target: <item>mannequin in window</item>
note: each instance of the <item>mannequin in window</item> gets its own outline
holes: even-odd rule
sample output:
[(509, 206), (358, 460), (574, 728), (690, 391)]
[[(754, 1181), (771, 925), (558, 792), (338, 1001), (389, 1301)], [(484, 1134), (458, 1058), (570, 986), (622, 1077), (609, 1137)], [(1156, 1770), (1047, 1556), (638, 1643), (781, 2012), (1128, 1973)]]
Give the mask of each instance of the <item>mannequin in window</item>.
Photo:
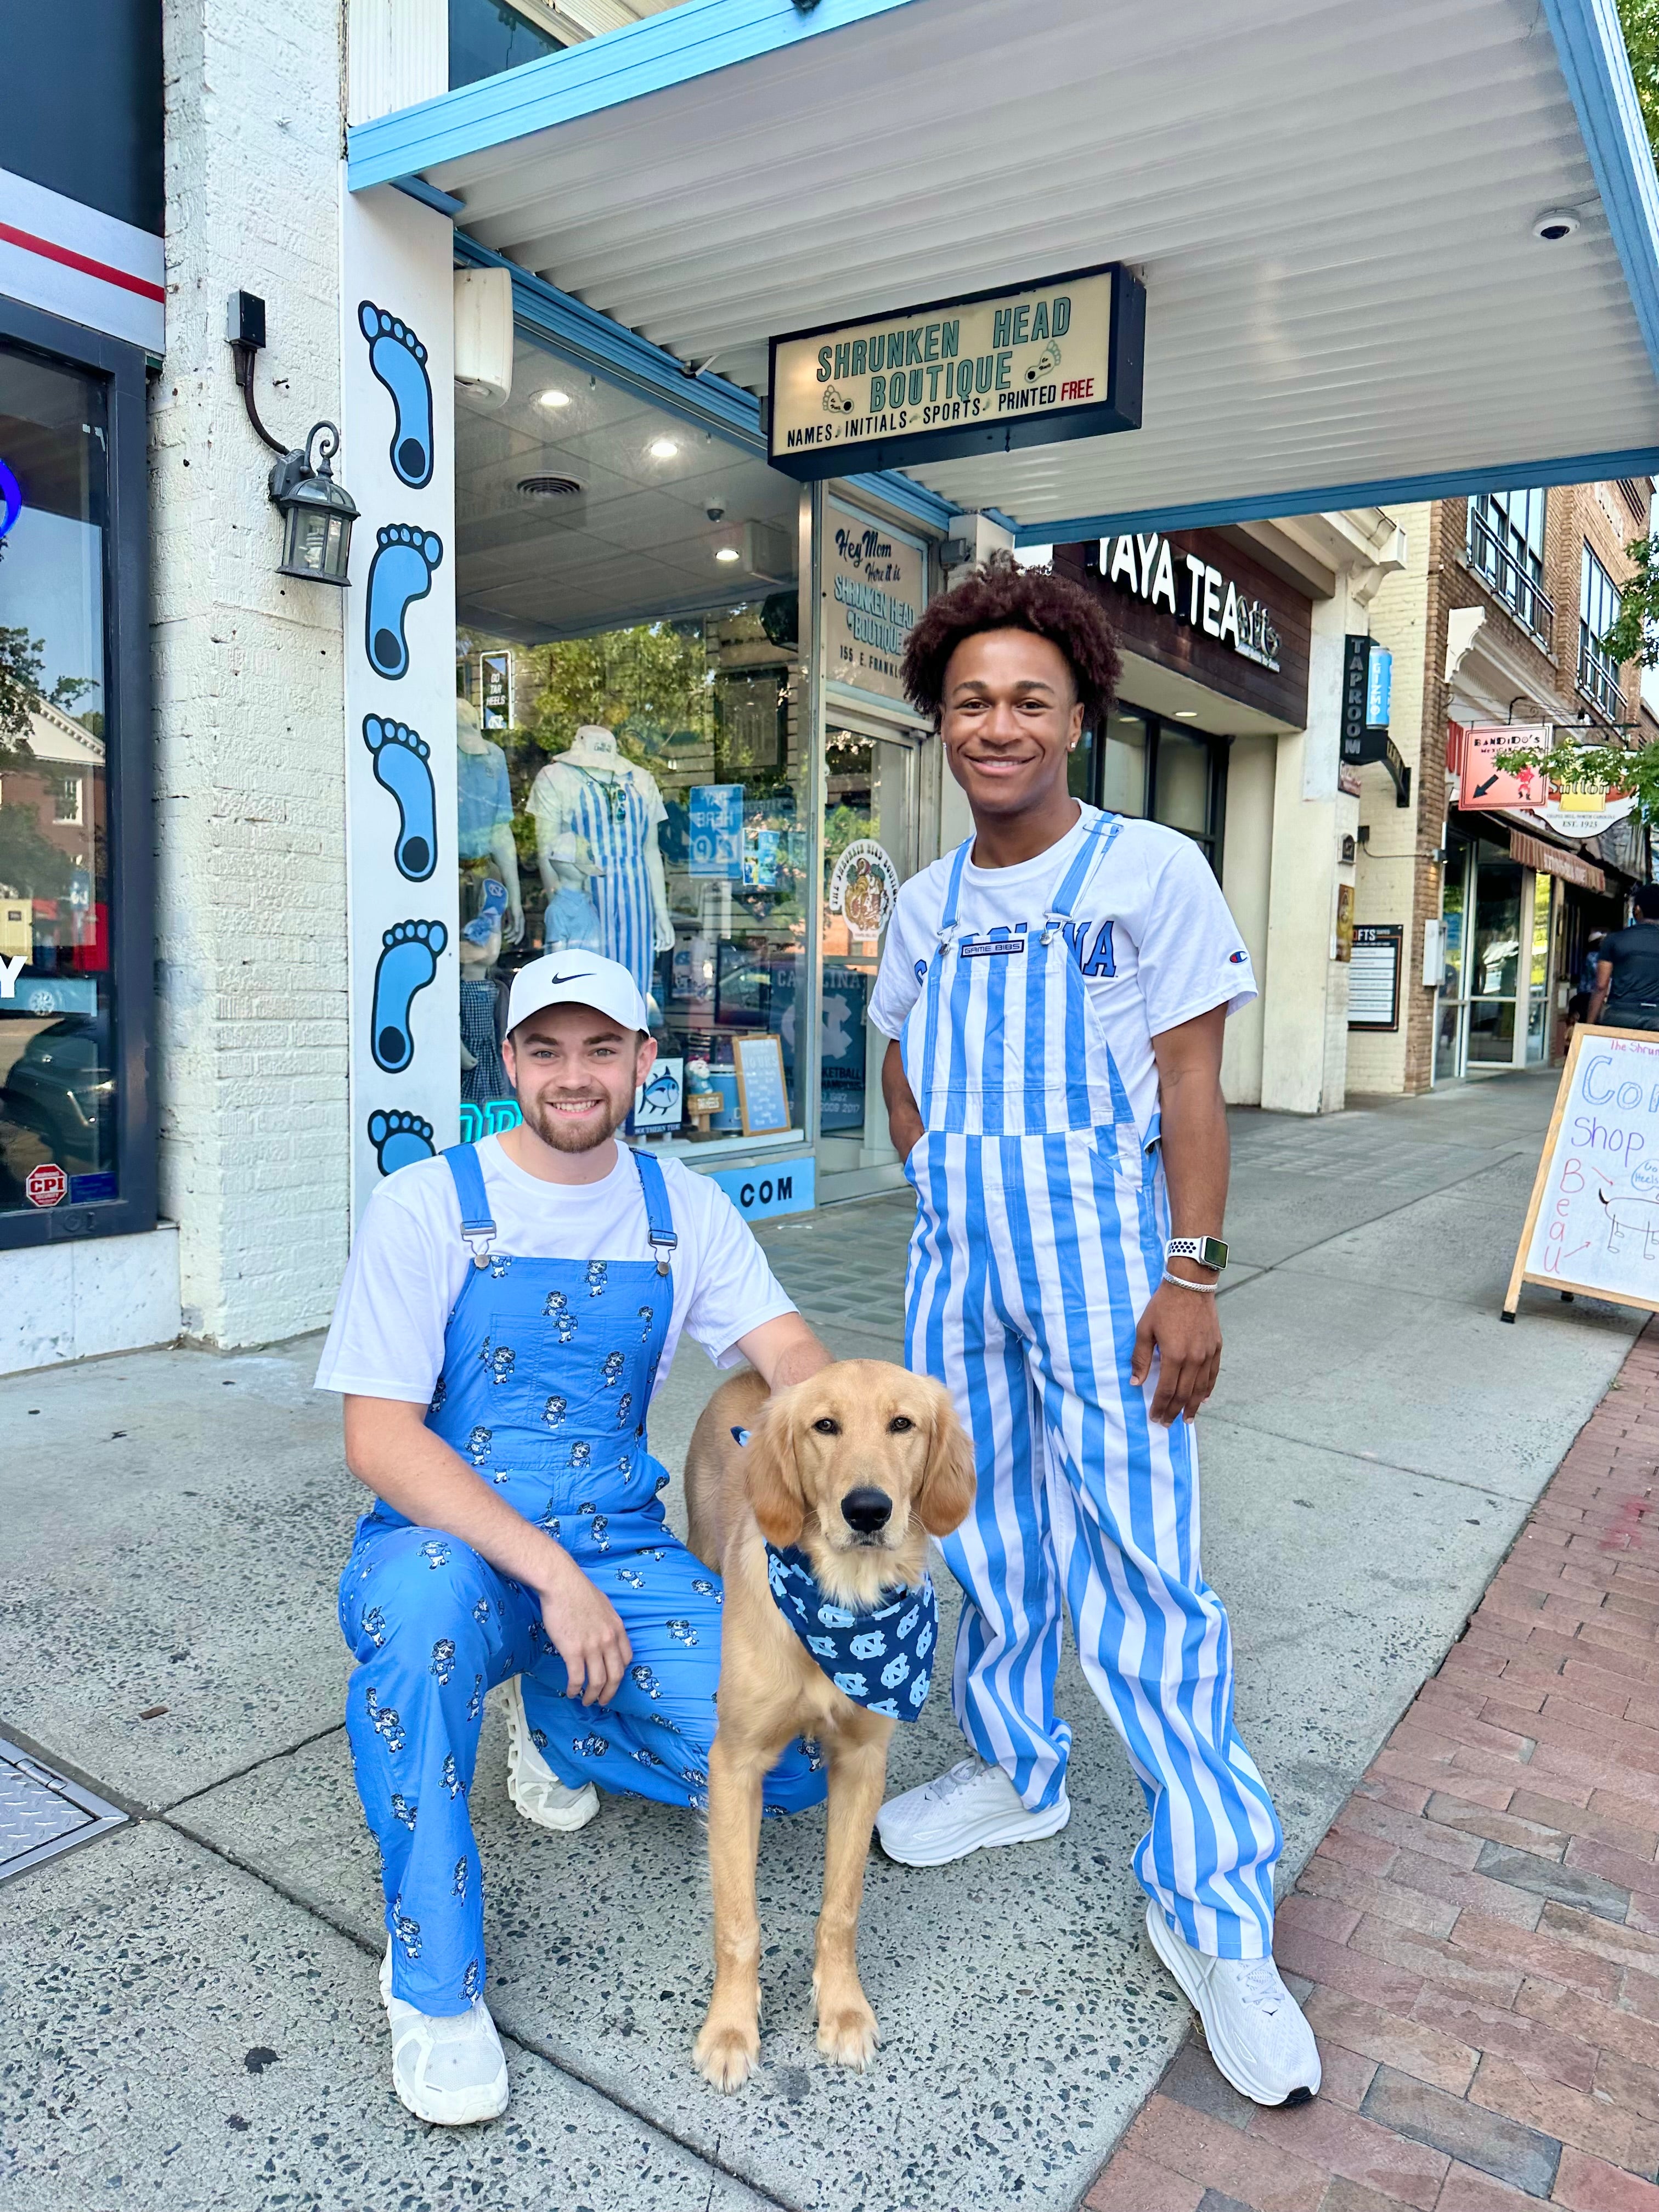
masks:
[(518, 860), (512, 828), (513, 805), (507, 761), (503, 749), (483, 737), (477, 708), (469, 699), (456, 699), (456, 738), (458, 750), (458, 848), (463, 866), (492, 861), (495, 878), (506, 887), (507, 902), (501, 925), (501, 940), (509, 945), (518, 944), (524, 933), (524, 915), (520, 889)]
[(599, 872), (586, 838), (574, 830), (556, 834), (538, 858), (547, 900), (544, 920), (544, 950), (570, 948), (601, 952), (604, 945), (599, 918), (591, 896), (592, 883)]
[(536, 825), (538, 865), (550, 902), (561, 886), (555, 847), (559, 837), (574, 833), (587, 842), (597, 871), (590, 893), (599, 918), (602, 952), (629, 969), (643, 996), (653, 996), (656, 954), (672, 947), (673, 935), (658, 833), (666, 812), (654, 778), (620, 754), (613, 732), (589, 724), (580, 728), (568, 751), (548, 762), (532, 783), (528, 805)]

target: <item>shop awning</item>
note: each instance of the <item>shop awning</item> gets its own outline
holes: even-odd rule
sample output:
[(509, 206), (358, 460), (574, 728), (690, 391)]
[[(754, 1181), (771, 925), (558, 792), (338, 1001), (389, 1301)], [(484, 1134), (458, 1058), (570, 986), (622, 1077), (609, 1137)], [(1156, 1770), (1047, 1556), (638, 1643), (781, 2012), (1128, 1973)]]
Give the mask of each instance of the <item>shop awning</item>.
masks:
[[(454, 201), (459, 228), (687, 363), (763, 392), (769, 335), (1119, 259), (1141, 272), (1148, 293), (1144, 427), (1119, 435), (913, 468), (911, 474), (961, 506), (999, 509), (1036, 538), (1349, 507), (1499, 485), (1659, 473), (1659, 193), (1611, 0), (1241, 0), (1224, 11), (1202, 0), (687, 0), (647, 21), (350, 131), (350, 186), (398, 181)], [(1541, 240), (1537, 219), (1564, 209), (1579, 219), (1569, 237)]]

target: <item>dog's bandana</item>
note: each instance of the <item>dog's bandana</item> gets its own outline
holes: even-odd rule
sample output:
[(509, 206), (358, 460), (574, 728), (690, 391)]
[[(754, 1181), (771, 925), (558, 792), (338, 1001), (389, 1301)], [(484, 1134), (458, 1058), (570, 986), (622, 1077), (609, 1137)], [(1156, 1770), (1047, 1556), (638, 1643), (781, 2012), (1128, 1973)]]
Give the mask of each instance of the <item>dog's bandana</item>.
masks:
[(919, 1718), (932, 1684), (928, 1658), (938, 1639), (937, 1601), (930, 1577), (925, 1571), (921, 1587), (883, 1594), (884, 1601), (874, 1611), (860, 1614), (828, 1599), (814, 1577), (805, 1553), (795, 1547), (781, 1550), (767, 1544), (769, 1584), (778, 1609), (824, 1674), (844, 1695), (877, 1715), (909, 1722)]

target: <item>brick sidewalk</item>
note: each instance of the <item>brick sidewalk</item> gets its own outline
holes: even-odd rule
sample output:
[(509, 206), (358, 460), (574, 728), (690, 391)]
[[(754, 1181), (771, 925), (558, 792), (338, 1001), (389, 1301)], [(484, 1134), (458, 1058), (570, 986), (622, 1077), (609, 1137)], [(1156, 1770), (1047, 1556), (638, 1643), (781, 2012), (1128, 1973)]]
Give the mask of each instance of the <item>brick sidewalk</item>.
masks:
[(1224, 2084), (1196, 2038), (1182, 2051), (1085, 2201), (1102, 2212), (1507, 2212), (1545, 2202), (1577, 2212), (1659, 2212), (1659, 1324), (1651, 1324), (1563, 1462), (1461, 1640), (1413, 1702), (1279, 1910), (1276, 1954), (1318, 2034), (1325, 2071), (1322, 2095), (1302, 2109), (1262, 2112)]

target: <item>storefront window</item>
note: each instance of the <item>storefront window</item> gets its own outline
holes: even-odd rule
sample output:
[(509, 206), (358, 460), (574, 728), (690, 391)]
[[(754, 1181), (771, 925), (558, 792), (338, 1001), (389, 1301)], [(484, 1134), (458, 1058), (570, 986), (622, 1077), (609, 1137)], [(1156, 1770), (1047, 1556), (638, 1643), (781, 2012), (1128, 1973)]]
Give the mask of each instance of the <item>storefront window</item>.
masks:
[(0, 349), (0, 1212), (118, 1197), (106, 762), (105, 567), (109, 434), (103, 382), (21, 352)]
[(832, 726), (827, 732), (823, 903), (821, 908), (823, 974), (823, 1042), (820, 1104), (821, 1153), (830, 1169), (865, 1166), (891, 1157), (879, 1086), (884, 1039), (867, 1028), (867, 1009), (878, 972), (893, 889), (915, 869), (916, 746), (898, 735), (880, 736)]
[(449, 87), (453, 89), (538, 59), (568, 44), (507, 0), (448, 0)]
[(1107, 724), (1099, 804), (1108, 811), (1139, 817), (1146, 811), (1147, 723), (1145, 717), (1131, 711), (1113, 709)]
[(1553, 1020), (1549, 972), (1553, 878), (1540, 870), (1534, 875), (1531, 909), (1531, 935), (1527, 1057), (1528, 1065), (1541, 1065), (1548, 1055), (1548, 1042)]
[(1211, 752), (1209, 744), (1166, 723), (1159, 727), (1154, 817), (1206, 842), (1211, 830)]
[(804, 1127), (810, 788), (795, 574), (800, 494), (756, 456), (526, 342), (520, 343), (513, 395), (501, 409), (458, 408), (458, 840), (460, 875), (462, 1135), (475, 1138), (515, 1119), (500, 1051), (512, 974), (544, 950), (586, 945), (626, 964), (648, 999), (660, 1056), (635, 1131), (651, 1144), (733, 1146), (760, 1137), (784, 1140)]

